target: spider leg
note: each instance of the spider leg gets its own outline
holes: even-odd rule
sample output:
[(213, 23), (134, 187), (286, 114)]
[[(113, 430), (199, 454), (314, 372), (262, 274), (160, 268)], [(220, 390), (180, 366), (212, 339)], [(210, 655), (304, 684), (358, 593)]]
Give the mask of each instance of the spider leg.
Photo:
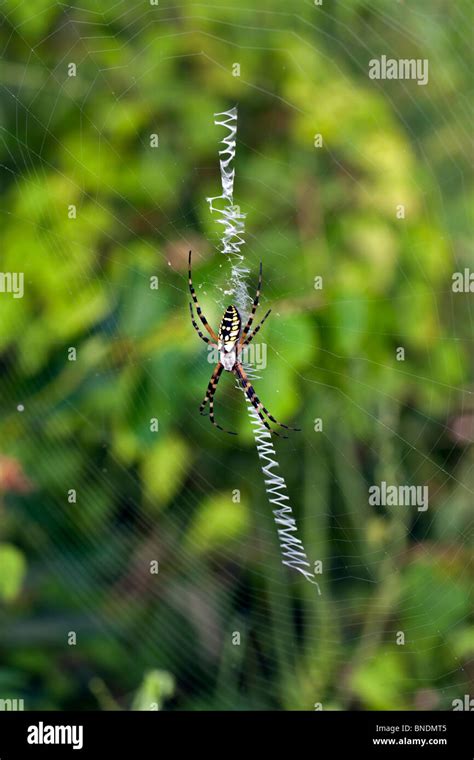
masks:
[(235, 365), (234, 370), (242, 385), (247, 396), (254, 407), (263, 425), (271, 432), (279, 437), (287, 438), (287, 436), (282, 436), (271, 428), (267, 421), (264, 417), (262, 413), (263, 412), (268, 416), (271, 421), (287, 429), (294, 429), (282, 424), (275, 419), (262, 404), (248, 378), (241, 364), (237, 362)]
[(191, 316), (191, 320), (194, 327), (200, 338), (206, 343), (212, 345), (216, 345), (218, 344), (213, 344), (211, 340), (205, 336), (203, 334), (199, 328), (194, 318), (194, 314), (191, 302), (189, 304)]
[(211, 397), (214, 393), (216, 389), (218, 381), (223, 370), (223, 366), (219, 361), (215, 368), (208, 385), (204, 399), (200, 405), (199, 410), (200, 414), (204, 414), (204, 409), (207, 403)]
[(241, 346), (244, 342), (252, 324), (259, 301), (261, 289), (262, 279), (262, 263), (260, 263), (259, 276), (256, 294), (253, 303), (251, 311), (247, 322), (242, 333), (240, 341)]
[(203, 410), (209, 400), (209, 416), (212, 424), (222, 431), (236, 436), (235, 432), (227, 430), (216, 423), (214, 415), (214, 396), (220, 376), (223, 370), (223, 366), (219, 361), (209, 382), (205, 397), (199, 408), (200, 414), (205, 414)]
[(218, 337), (212, 329), (209, 324), (207, 320), (202, 313), (192, 282), (191, 267), (191, 250), (189, 253), (188, 266), (189, 264), (188, 273), (188, 280), (190, 292), (193, 300), (196, 306), (197, 313), (200, 320), (213, 339), (217, 344), (218, 340)]
[(263, 318), (258, 325), (250, 334), (244, 341), (241, 345), (247, 345), (252, 341), (254, 337), (259, 331), (263, 325), (265, 321), (271, 312), (271, 309), (269, 309)]

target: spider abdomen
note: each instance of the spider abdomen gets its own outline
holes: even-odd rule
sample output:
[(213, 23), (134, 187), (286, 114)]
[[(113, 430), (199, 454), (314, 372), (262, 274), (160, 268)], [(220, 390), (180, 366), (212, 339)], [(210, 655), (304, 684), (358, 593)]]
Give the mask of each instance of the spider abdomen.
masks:
[(241, 320), (240, 315), (237, 309), (234, 305), (229, 305), (226, 310), (221, 321), (218, 334), (219, 341), (225, 351), (232, 351), (239, 337), (241, 328)]

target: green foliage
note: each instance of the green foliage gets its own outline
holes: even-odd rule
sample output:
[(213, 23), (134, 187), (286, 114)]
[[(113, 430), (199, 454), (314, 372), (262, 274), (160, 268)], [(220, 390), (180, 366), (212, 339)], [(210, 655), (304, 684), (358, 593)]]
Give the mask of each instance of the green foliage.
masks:
[(23, 554), (13, 545), (2, 543), (0, 546), (0, 599), (4, 602), (12, 602), (19, 594), (26, 570), (26, 563)]
[[(465, 691), (472, 650), (472, 294), (452, 294), (451, 275), (469, 265), (470, 202), (467, 172), (467, 43), (462, 29), (469, 2), (442, 3), (438, 13), (421, 0), (408, 4), (385, 2), (303, 3), (293, 16), (284, 0), (272, 0), (259, 9), (239, 2), (200, 11), (188, 0), (169, 12), (140, 0), (85, 0), (73, 8), (44, 0), (5, 0), (1, 39), (2, 271), (24, 272), (25, 294), (20, 300), (0, 292), (0, 512), (1, 692), (24, 697), (28, 708), (49, 709), (219, 709), (312, 709), (316, 701), (328, 709), (416, 709), (426, 690), (442, 710)], [(188, 318), (187, 251), (192, 247), (196, 289), (209, 321), (216, 326), (228, 298), (228, 264), (216, 251), (220, 231), (205, 199), (219, 194), (218, 148), (224, 132), (214, 126), (212, 114), (239, 105), (235, 199), (247, 215), (245, 256), (251, 291), (263, 261), (262, 308), (273, 312), (259, 335), (267, 347), (266, 367), (258, 372), (255, 389), (275, 416), (304, 430), (275, 445), (308, 557), (323, 560), (322, 597), (301, 578), (284, 570), (243, 396), (226, 373), (216, 395), (216, 417), (239, 437), (223, 435), (197, 412), (213, 368)], [(430, 485), (428, 513), (368, 506), (367, 487), (380, 481)], [(367, 78), (368, 59), (382, 54), (430, 59), (430, 85)], [(68, 631), (77, 631), (77, 646), (67, 646)], [(405, 631), (406, 645), (395, 644), (398, 630)], [(67, 76), (70, 61), (77, 65), (77, 76)]]
[(168, 436), (154, 445), (143, 460), (142, 471), (142, 478), (146, 495), (150, 504), (156, 508), (162, 504), (166, 504), (179, 490), (186, 472), (186, 466), (191, 455), (190, 449), (183, 438), (176, 436)]
[(162, 709), (164, 701), (173, 695), (175, 689), (174, 678), (168, 673), (163, 671), (155, 670), (147, 673), (134, 698), (132, 705), (132, 709), (137, 711), (150, 710), (158, 710)]
[(230, 494), (217, 493), (203, 501), (195, 518), (190, 525), (187, 532), (185, 545), (191, 553), (203, 554), (214, 549), (222, 548), (229, 552), (228, 544), (232, 539), (244, 537), (248, 527), (249, 519), (248, 507), (243, 501), (235, 503), (230, 499)]
[(353, 674), (352, 684), (365, 709), (386, 710), (403, 710), (410, 709), (410, 703), (406, 696), (409, 689), (413, 688), (406, 668), (407, 662), (393, 649), (381, 648), (370, 661)]

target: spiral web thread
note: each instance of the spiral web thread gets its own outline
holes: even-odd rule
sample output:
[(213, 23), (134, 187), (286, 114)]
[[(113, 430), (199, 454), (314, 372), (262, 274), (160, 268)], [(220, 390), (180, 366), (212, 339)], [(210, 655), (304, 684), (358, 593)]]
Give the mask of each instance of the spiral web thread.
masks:
[[(243, 315), (247, 312), (251, 298), (248, 292), (245, 277), (249, 272), (244, 263), (244, 257), (240, 249), (244, 243), (245, 223), (245, 216), (233, 201), (235, 169), (232, 165), (236, 153), (237, 105), (231, 109), (214, 115), (214, 125), (225, 127), (228, 132), (221, 142), (223, 149), (219, 151), (219, 157), (222, 191), (221, 195), (207, 198), (211, 212), (221, 215), (215, 220), (224, 227), (219, 250), (224, 254), (232, 258), (231, 265), (230, 288), (228, 292), (233, 294), (235, 303)], [(311, 565), (308, 559), (301, 539), (296, 535), (297, 529), (284, 478), (273, 470), (280, 468), (270, 431), (263, 425), (255, 409), (245, 395), (249, 415), (264, 478), (265, 488), (269, 503), (278, 507), (273, 510), (282, 556), (282, 564), (299, 572), (322, 593), (314, 575), (309, 569)]]

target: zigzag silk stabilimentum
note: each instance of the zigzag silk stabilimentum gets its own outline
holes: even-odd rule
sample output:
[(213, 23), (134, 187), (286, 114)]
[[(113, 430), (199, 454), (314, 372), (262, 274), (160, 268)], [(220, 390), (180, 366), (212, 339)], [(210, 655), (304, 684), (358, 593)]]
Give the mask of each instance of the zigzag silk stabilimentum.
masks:
[[(233, 294), (233, 300), (242, 315), (248, 313), (248, 308), (252, 301), (247, 289), (245, 278), (249, 271), (245, 266), (241, 247), (244, 243), (245, 223), (245, 214), (241, 213), (239, 206), (234, 205), (233, 197), (235, 170), (232, 166), (236, 149), (237, 117), (237, 106), (228, 111), (216, 114), (214, 120), (215, 125), (225, 127), (228, 132), (221, 142), (223, 149), (219, 151), (219, 156), (222, 191), (221, 195), (207, 199), (211, 212), (219, 215), (216, 221), (223, 226), (220, 251), (231, 260), (231, 270), (228, 294)], [(282, 564), (299, 572), (320, 591), (318, 584), (313, 573), (301, 540), (296, 534), (297, 529), (284, 478), (274, 471), (280, 467), (273, 443), (272, 435), (262, 423), (255, 409), (245, 395), (249, 415), (261, 464), (265, 487), (269, 503), (277, 507), (273, 512), (282, 554)]]

